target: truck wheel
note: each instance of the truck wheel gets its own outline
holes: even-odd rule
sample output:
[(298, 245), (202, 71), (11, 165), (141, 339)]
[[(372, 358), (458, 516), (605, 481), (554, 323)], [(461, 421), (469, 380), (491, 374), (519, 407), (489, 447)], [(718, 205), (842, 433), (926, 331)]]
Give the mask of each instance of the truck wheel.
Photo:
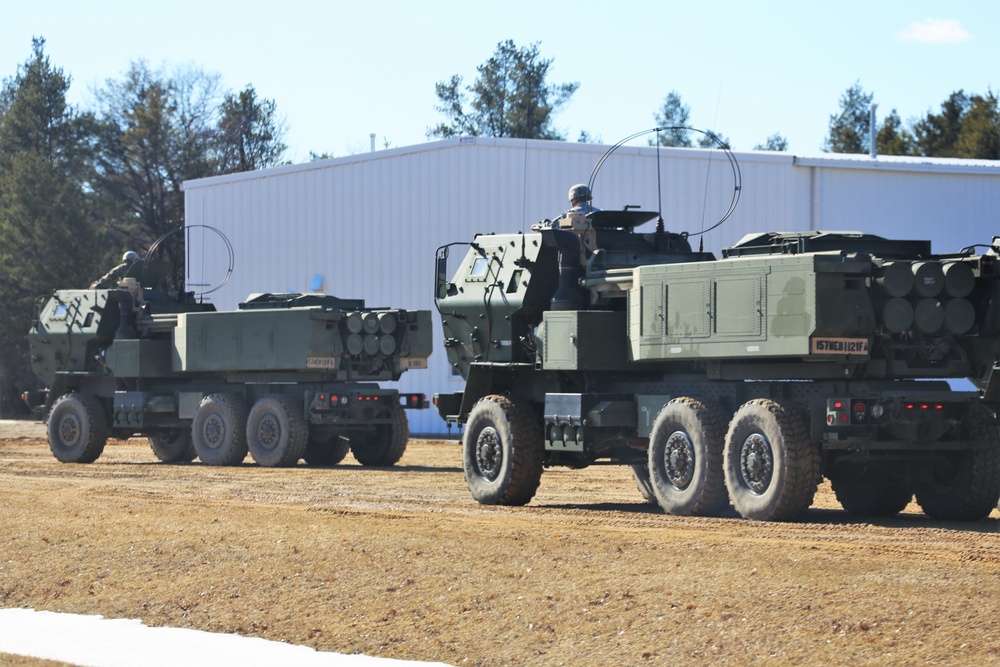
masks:
[(161, 433), (153, 433), (148, 436), (152, 451), (159, 460), (166, 463), (188, 463), (194, 460), (197, 456), (192, 440), (191, 430), (187, 428), (180, 428)]
[(376, 426), (374, 435), (368, 438), (351, 438), (350, 449), (356, 460), (364, 466), (391, 466), (398, 462), (405, 452), (409, 434), (407, 416), (401, 405), (394, 405), (391, 410), (391, 422), (387, 424), (381, 424)]
[(754, 399), (743, 405), (735, 414), (730, 424), (725, 441), (724, 464), (726, 483), (730, 497), (737, 512), (745, 518), (757, 520), (784, 521), (793, 519), (810, 506), (818, 486), (820, 458), (818, 448), (809, 440), (809, 432), (805, 415), (797, 409), (766, 399)]
[(249, 452), (256, 463), (264, 467), (286, 467), (295, 465), (306, 450), (308, 427), (300, 404), (288, 396), (266, 396), (257, 400), (250, 411), (247, 421), (246, 438)]
[(913, 497), (913, 488), (898, 476), (875, 472), (869, 472), (857, 477), (837, 478), (831, 480), (831, 486), (843, 509), (852, 514), (879, 516), (889, 516), (899, 513), (909, 504)]
[(310, 432), (303, 458), (309, 466), (327, 466), (339, 464), (346, 456), (350, 450), (350, 441), (335, 434), (325, 438), (318, 439)]
[(463, 438), (463, 466), (468, 486), (474, 498), (481, 504), (498, 505), (524, 505), (530, 501), (539, 486), (543, 463), (544, 432), (542, 422), (530, 404), (525, 401), (505, 396), (491, 395), (480, 399), (470, 411)]
[(197, 409), (192, 425), (192, 438), (196, 452), (203, 463), (214, 466), (237, 465), (243, 461), (248, 451), (246, 437), (247, 409), (243, 398), (232, 393), (205, 395)]
[(106, 444), (109, 433), (106, 413), (96, 397), (74, 393), (68, 393), (56, 400), (49, 414), (47, 424), (47, 432), (50, 449), (57, 460), (70, 463), (93, 463), (101, 454)]
[(668, 514), (701, 516), (718, 514), (728, 503), (723, 467), (724, 416), (721, 409), (713, 404), (705, 404), (692, 398), (683, 397), (673, 399), (660, 410), (653, 422), (648, 452), (650, 481), (658, 503)]
[(946, 465), (936, 466), (931, 481), (916, 486), (916, 500), (926, 515), (936, 519), (973, 521), (982, 519), (989, 515), (1000, 498), (1000, 426), (981, 426), (973, 430), (971, 439), (982, 441), (987, 448), (977, 450), (952, 453)]
[(644, 463), (642, 464), (632, 464), (631, 467), (636, 486), (641, 495), (647, 503), (656, 504), (657, 500), (650, 480), (649, 469), (648, 465)]

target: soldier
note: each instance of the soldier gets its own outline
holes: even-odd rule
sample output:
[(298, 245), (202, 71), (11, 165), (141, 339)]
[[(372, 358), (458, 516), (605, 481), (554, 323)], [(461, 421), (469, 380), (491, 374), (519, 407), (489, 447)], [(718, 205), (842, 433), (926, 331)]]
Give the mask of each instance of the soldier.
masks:
[(120, 280), (125, 277), (134, 263), (140, 259), (139, 254), (133, 251), (127, 251), (123, 254), (122, 263), (112, 269), (99, 279), (90, 284), (90, 289), (113, 288), (117, 287)]
[(584, 184), (578, 184), (570, 187), (568, 195), (571, 208), (554, 220), (544, 225), (540, 224), (532, 227), (533, 230), (548, 227), (573, 231), (581, 238), (580, 257), (581, 264), (585, 264), (596, 249), (596, 233), (593, 225), (587, 214), (601, 210), (591, 205), (592, 195), (589, 187)]
[(576, 184), (569, 189), (568, 196), (571, 208), (566, 212), (585, 214), (601, 210), (591, 205), (592, 195), (590, 188), (585, 184)]

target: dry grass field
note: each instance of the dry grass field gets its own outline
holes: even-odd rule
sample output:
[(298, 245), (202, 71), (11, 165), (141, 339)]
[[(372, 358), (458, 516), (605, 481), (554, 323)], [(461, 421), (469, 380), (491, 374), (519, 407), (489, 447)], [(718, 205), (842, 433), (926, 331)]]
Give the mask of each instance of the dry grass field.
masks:
[[(0, 606), (141, 619), (146, 623), (256, 636), (338, 652), (473, 665), (838, 664), (1000, 664), (1000, 636), (996, 625), (1000, 587), (1000, 512), (972, 525), (928, 520), (914, 504), (896, 518), (873, 520), (841, 512), (826, 484), (802, 521), (786, 524), (665, 516), (643, 502), (626, 467), (546, 471), (536, 500), (524, 508), (483, 507), (473, 502), (462, 478), (460, 448), (452, 442), (413, 440), (397, 468), (362, 468), (351, 459), (331, 468), (264, 469), (248, 463), (235, 468), (159, 464), (142, 438), (111, 443), (96, 464), (60, 465), (40, 438), (16, 438), (0, 432)], [(3, 664), (40, 665), (44, 662), (0, 657)]]

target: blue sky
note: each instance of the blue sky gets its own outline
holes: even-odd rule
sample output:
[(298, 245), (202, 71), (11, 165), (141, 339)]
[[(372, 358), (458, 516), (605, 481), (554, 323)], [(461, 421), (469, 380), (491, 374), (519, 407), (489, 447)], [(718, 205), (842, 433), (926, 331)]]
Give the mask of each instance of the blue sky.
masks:
[(542, 56), (554, 59), (549, 82), (579, 82), (581, 88), (555, 119), (555, 127), (573, 141), (583, 129), (608, 144), (655, 125), (653, 115), (668, 92), (675, 89), (691, 109), (691, 125), (727, 135), (737, 150), (748, 150), (777, 131), (787, 138), (793, 153), (818, 154), (842, 92), (857, 81), (876, 98), (880, 118), (895, 108), (904, 121), (934, 111), (955, 90), (979, 93), (1000, 90), (1000, 3), (996, 0), (884, 0), (821, 2), (700, 0), (696, 2), (619, 0), (613, 3), (523, 1), (493, 2), (306, 2), (299, 0), (224, 2), (176, 0), (169, 3), (68, 1), (6, 2), (0, 24), (0, 76), (9, 78), (30, 54), (31, 36), (44, 36), (51, 61), (73, 77), (70, 101), (86, 107), (96, 86), (123, 73), (132, 60), (145, 59), (154, 67), (196, 66), (221, 75), (223, 86), (236, 91), (252, 83), (260, 95), (274, 100), (288, 127), (289, 160), (305, 161), (311, 151), (343, 155), (367, 151), (373, 132), (379, 147), (424, 143), (427, 129), (444, 119), (435, 109), (434, 84), (460, 73), (468, 84), (501, 40), (512, 39), (521, 46), (539, 42)]

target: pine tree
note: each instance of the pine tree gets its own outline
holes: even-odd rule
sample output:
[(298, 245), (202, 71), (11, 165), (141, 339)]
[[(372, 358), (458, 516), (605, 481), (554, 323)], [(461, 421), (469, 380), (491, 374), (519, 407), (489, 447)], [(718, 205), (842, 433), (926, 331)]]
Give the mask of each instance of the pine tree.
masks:
[(428, 130), (428, 137), (449, 137), (462, 135), (546, 139), (564, 139), (552, 126), (552, 115), (570, 100), (579, 83), (547, 84), (546, 79), (553, 59), (540, 58), (538, 43), (525, 47), (519, 47), (511, 40), (499, 43), (493, 56), (477, 68), (479, 74), (473, 85), (463, 88), (463, 78), (454, 74), (448, 81), (436, 83), (435, 92), (441, 104), (435, 108), (448, 117), (448, 121)]
[(221, 105), (217, 137), (219, 173), (230, 173), (256, 170), (278, 165), (287, 147), (282, 141), (285, 131), (283, 126), (276, 116), (276, 104), (271, 100), (258, 98), (253, 86), (249, 85), (238, 94), (227, 94)]
[(11, 415), (25, 409), (18, 398), (21, 391), (36, 385), (27, 358), (26, 333), (32, 321), (35, 299), (57, 288), (86, 286), (97, 267), (93, 261), (97, 238), (92, 201), (90, 160), (92, 119), (67, 105), (66, 96), (71, 79), (51, 64), (44, 51), (45, 39), (37, 38), (32, 41), (32, 55), (3, 86), (0, 96), (0, 303), (4, 303), (4, 317), (0, 319), (0, 414)]
[(870, 146), (870, 105), (873, 99), (873, 93), (864, 93), (858, 81), (840, 97), (840, 113), (831, 115), (829, 121), (829, 132), (823, 147), (823, 151), (838, 153), (868, 153)]
[(654, 145), (658, 142), (660, 146), (675, 147), (691, 147), (692, 145), (687, 128), (689, 120), (690, 108), (682, 102), (680, 94), (672, 89), (665, 97), (661, 109), (653, 115), (658, 127), (663, 129), (656, 133), (656, 139), (651, 139), (649, 144)]

